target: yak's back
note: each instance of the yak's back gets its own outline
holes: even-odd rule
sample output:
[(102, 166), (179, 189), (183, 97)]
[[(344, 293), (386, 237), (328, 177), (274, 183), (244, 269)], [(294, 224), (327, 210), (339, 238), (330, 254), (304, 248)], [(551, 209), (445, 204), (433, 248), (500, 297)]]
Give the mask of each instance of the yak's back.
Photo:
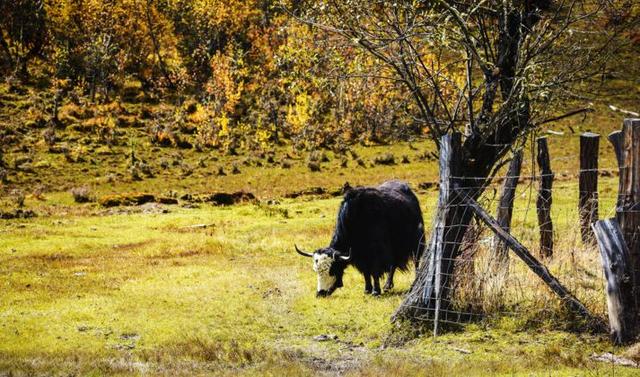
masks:
[(346, 192), (338, 214), (336, 233), (334, 239), (336, 246), (345, 246), (352, 247), (359, 254), (373, 248), (384, 247), (387, 255), (378, 257), (395, 260), (394, 264), (401, 268), (405, 268), (408, 257), (419, 251), (423, 230), (422, 215), (417, 197), (406, 183), (399, 181), (388, 181), (377, 187), (355, 187)]
[(385, 182), (377, 187), (356, 187), (349, 190), (345, 193), (343, 202), (341, 207), (346, 207), (346, 216), (343, 220), (348, 220), (349, 215), (354, 216), (359, 213), (369, 215), (373, 214), (386, 215), (397, 213), (412, 213), (422, 219), (419, 203), (417, 198), (407, 183), (395, 180)]

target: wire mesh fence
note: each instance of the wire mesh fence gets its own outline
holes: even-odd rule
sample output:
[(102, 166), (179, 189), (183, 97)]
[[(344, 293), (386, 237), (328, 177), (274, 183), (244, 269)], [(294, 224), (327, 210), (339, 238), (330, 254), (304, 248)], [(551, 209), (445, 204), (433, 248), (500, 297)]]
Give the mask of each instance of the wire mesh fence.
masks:
[[(615, 204), (617, 199), (618, 171), (613, 165), (599, 168), (580, 169), (580, 157), (578, 153), (550, 159), (551, 168), (561, 167), (554, 172), (539, 173), (538, 162), (532, 154), (523, 156), (521, 171), (514, 175), (506, 164), (489, 184), (472, 185), (467, 182), (485, 182), (481, 176), (476, 180), (463, 177), (467, 185), (456, 188), (458, 193), (474, 193), (475, 201), (491, 215), (508, 212), (511, 218), (506, 230), (525, 248), (595, 317), (606, 319), (607, 307), (603, 274), (598, 249), (592, 237), (584, 237), (580, 226), (584, 227), (584, 216), (578, 205), (586, 206), (581, 197), (589, 196), (591, 214), (594, 200), (599, 202), (600, 217), (612, 217), (615, 213)], [(444, 226), (442, 239), (443, 247), (456, 250), (451, 257), (433, 257), (438, 268), (433, 270), (434, 280), (439, 287), (437, 304), (416, 306), (416, 318), (440, 324), (458, 325), (479, 322), (487, 323), (505, 319), (541, 325), (549, 323), (567, 327), (575, 325), (575, 317), (565, 306), (562, 299), (523, 260), (507, 249), (503, 240), (473, 214), (467, 205), (459, 202), (449, 206), (448, 211), (456, 211), (460, 218), (470, 217), (467, 223)], [(599, 195), (581, 192), (580, 177), (583, 172), (597, 173)], [(511, 190), (513, 195), (512, 206), (501, 199), (504, 192)], [(550, 216), (540, 216), (541, 207), (550, 207)], [(551, 178), (553, 186), (542, 188), (544, 179)], [(545, 235), (552, 241), (545, 245)], [(433, 247), (429, 247), (426, 252), (433, 253)], [(465, 234), (461, 238), (452, 233)], [(598, 220), (592, 217), (587, 222)]]

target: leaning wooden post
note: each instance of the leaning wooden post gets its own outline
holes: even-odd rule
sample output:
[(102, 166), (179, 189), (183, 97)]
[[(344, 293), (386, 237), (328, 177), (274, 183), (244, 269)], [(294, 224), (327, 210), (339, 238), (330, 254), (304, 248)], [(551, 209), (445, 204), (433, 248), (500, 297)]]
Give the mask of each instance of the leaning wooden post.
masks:
[(537, 209), (538, 221), (540, 232), (540, 252), (543, 257), (551, 257), (553, 253), (553, 226), (551, 218), (552, 187), (554, 176), (550, 166), (550, 160), (547, 141), (547, 137), (541, 137), (537, 139), (537, 162), (540, 169), (540, 183), (537, 200)]
[(638, 330), (638, 311), (633, 294), (633, 280), (629, 255), (623, 235), (617, 220), (614, 218), (595, 222), (592, 226), (599, 247), (606, 283), (607, 302), (611, 339), (615, 344), (625, 344), (634, 340)]
[(640, 306), (640, 119), (625, 119), (623, 127), (623, 137), (624, 143), (621, 154), (622, 168), (620, 172), (620, 181), (619, 206), (617, 209), (617, 217), (629, 252), (632, 269), (632, 274), (634, 278), (634, 294), (636, 301), (636, 305)]
[[(516, 190), (520, 174), (522, 164), (523, 154), (523, 150), (517, 150), (514, 154), (509, 166), (502, 190), (498, 205), (496, 219), (498, 223), (505, 231), (509, 232), (511, 223)], [(502, 268), (504, 264), (508, 261), (508, 247), (498, 236), (494, 236), (494, 243), (495, 246), (494, 255), (496, 262), (496, 266)]]
[(592, 244), (594, 241), (591, 224), (598, 220), (598, 193), (597, 189), (598, 183), (598, 156), (600, 135), (593, 133), (587, 132), (580, 135), (580, 162), (579, 185), (579, 205), (578, 205), (581, 230), (581, 237), (584, 244)]
[(461, 193), (460, 195), (466, 203), (467, 207), (471, 209), (477, 217), (487, 225), (497, 236), (501, 238), (516, 255), (555, 293), (556, 293), (569, 310), (582, 317), (589, 322), (590, 325), (599, 330), (603, 328), (603, 323), (599, 318), (591, 314), (589, 310), (556, 278), (552, 275), (548, 269), (541, 263), (516, 239), (509, 233), (500, 227), (496, 220), (491, 217), (474, 199)]

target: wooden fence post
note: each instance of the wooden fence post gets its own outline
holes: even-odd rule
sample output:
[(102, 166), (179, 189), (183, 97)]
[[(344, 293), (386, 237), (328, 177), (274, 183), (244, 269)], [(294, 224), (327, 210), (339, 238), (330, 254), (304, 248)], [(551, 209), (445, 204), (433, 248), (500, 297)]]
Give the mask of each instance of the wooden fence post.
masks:
[(633, 278), (628, 250), (617, 220), (613, 219), (601, 220), (592, 224), (594, 234), (599, 246), (602, 264), (606, 281), (607, 302), (611, 339), (615, 344), (625, 344), (635, 339), (638, 327), (637, 321), (638, 311), (633, 293)]
[[(509, 232), (511, 223), (516, 190), (520, 174), (522, 164), (523, 154), (523, 150), (517, 150), (514, 154), (509, 166), (502, 190), (498, 205), (496, 217), (497, 222), (505, 231)], [(504, 264), (508, 261), (508, 246), (496, 235), (494, 238), (494, 256), (497, 267), (502, 268)]]
[(600, 135), (593, 133), (587, 132), (580, 135), (580, 162), (579, 185), (579, 214), (581, 229), (581, 237), (584, 244), (593, 244), (594, 240), (592, 231), (591, 224), (598, 220), (598, 156)]
[(553, 226), (551, 218), (552, 190), (554, 175), (551, 170), (547, 139), (546, 137), (541, 137), (536, 139), (537, 143), (537, 162), (540, 169), (540, 183), (536, 205), (537, 207), (538, 222), (540, 231), (540, 252), (543, 257), (551, 257), (553, 253)]
[(433, 320), (434, 327), (433, 331), (436, 336), (439, 330), (440, 314), (444, 299), (446, 304), (448, 300), (445, 283), (449, 269), (446, 265), (443, 269), (443, 263), (450, 265), (454, 262), (444, 257), (445, 248), (452, 246), (446, 240), (448, 230), (446, 224), (451, 211), (456, 209), (450, 206), (454, 181), (454, 177), (459, 173), (457, 169), (461, 150), (461, 134), (444, 134), (440, 140), (439, 169), (439, 192), (437, 208), (434, 220), (430, 241), (420, 261), (420, 273), (416, 272), (416, 278), (405, 300), (393, 316), (394, 320), (404, 316), (410, 317), (415, 316), (426, 317)]
[[(608, 135), (608, 139), (611, 143), (614, 149), (619, 170), (619, 174), (622, 174), (623, 167), (623, 163), (622, 152), (624, 145), (623, 136), (623, 132), (619, 130), (613, 132)], [(620, 208), (621, 204), (620, 196), (622, 192), (622, 177), (620, 177), (619, 181), (618, 196), (616, 204), (616, 208)]]
[(640, 119), (625, 119), (623, 127), (623, 138), (624, 142), (621, 155), (622, 167), (620, 174), (620, 181), (619, 206), (617, 209), (617, 217), (629, 252), (632, 271), (635, 283), (634, 286), (634, 294), (636, 301), (636, 305), (640, 305)]

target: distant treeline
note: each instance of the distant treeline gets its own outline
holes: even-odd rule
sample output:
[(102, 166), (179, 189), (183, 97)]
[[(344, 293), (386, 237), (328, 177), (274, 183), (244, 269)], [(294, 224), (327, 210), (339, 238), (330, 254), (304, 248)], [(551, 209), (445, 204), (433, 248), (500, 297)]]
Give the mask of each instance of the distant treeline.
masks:
[[(303, 6), (322, 9), (321, 1), (270, 0), (0, 0), (0, 73), (16, 84), (38, 84), (55, 93), (56, 108), (80, 98), (87, 103), (134, 102), (153, 101), (178, 105), (176, 109), (188, 109), (190, 120), (196, 122), (199, 145), (207, 147), (228, 147), (249, 138), (252, 143), (271, 143), (292, 142), (303, 147), (344, 145), (356, 141), (388, 141), (421, 134), (426, 128), (418, 119), (410, 94), (399, 81), (384, 79), (391, 75), (370, 56), (353, 46), (355, 41), (345, 40), (299, 21), (290, 14), (304, 11)], [(636, 16), (622, 5), (619, 12), (611, 15), (611, 21)]]
[(198, 137), (213, 148), (249, 136), (255, 141), (267, 143), (290, 141), (306, 147), (347, 143), (355, 141), (383, 141), (420, 133), (423, 128), (413, 120), (409, 96), (398, 83), (372, 78), (380, 73), (373, 60), (360, 54), (348, 44), (292, 18), (290, 12), (298, 7), (296, 0), (287, 5), (278, 0), (1, 0), (0, 5), (0, 71), (18, 84), (44, 82), (44, 87), (57, 91), (60, 102), (69, 101), (69, 92), (78, 93), (91, 103), (132, 100), (141, 95), (177, 105), (189, 97), (198, 102)]

